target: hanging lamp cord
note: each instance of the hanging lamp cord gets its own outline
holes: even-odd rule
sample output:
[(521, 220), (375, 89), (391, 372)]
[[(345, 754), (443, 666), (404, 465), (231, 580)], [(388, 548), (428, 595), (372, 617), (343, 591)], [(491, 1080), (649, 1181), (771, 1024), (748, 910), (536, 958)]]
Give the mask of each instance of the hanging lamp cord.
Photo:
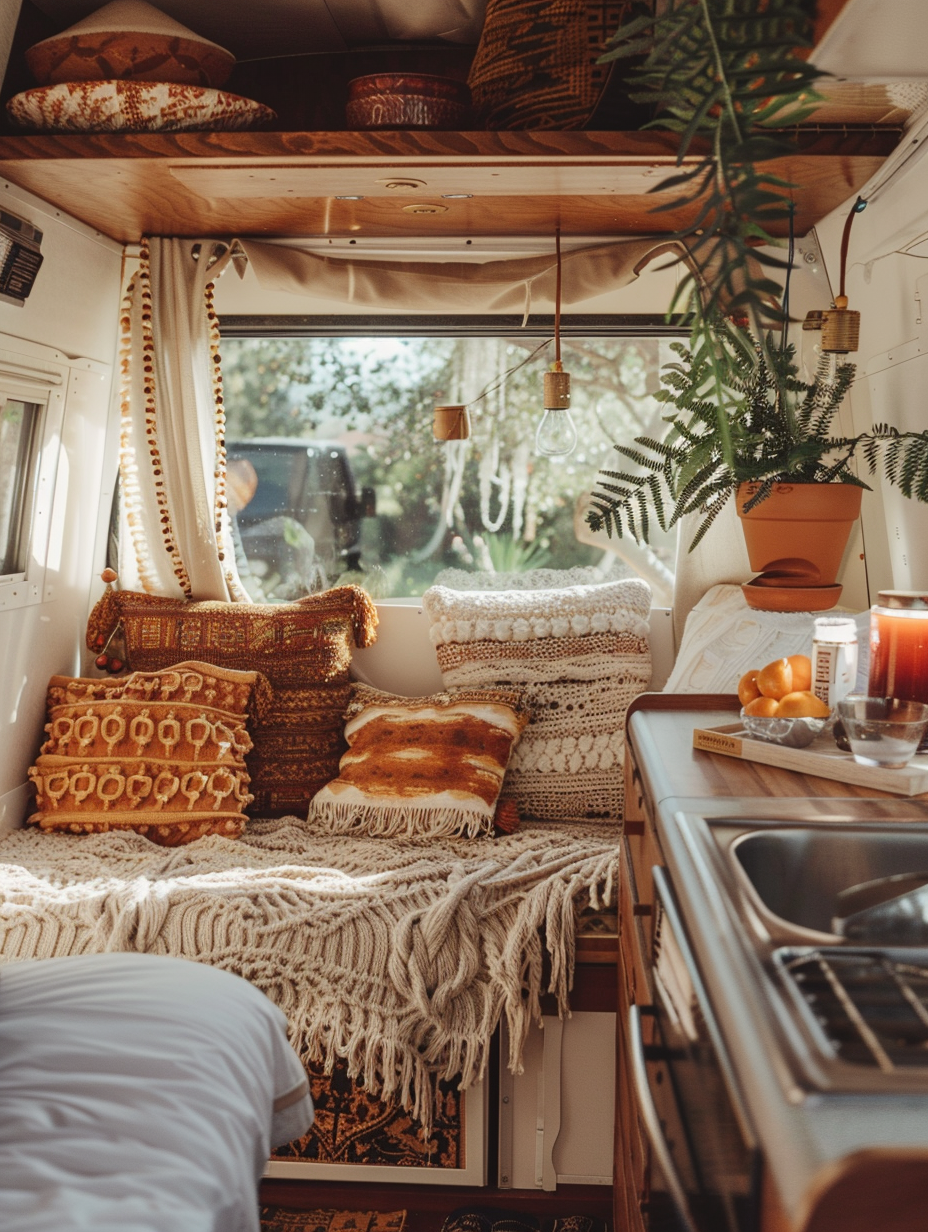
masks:
[(845, 287), (846, 264), (851, 226), (855, 215), (860, 213), (867, 207), (867, 201), (858, 197), (848, 215), (843, 229), (840, 252), (840, 284), (839, 295), (846, 298)]
[(784, 291), (782, 299), (782, 307), (783, 319), (781, 329), (780, 351), (784, 352), (788, 341), (790, 301), (790, 281), (794, 263), (795, 245), (795, 205), (791, 200), (789, 210), (789, 234), (787, 267), (784, 282)]
[(556, 276), (555, 309), (554, 327), (555, 339), (555, 361), (559, 371), (561, 361), (560, 338), (561, 279), (561, 258), (560, 227), (558, 226), (555, 233), (556, 253)]

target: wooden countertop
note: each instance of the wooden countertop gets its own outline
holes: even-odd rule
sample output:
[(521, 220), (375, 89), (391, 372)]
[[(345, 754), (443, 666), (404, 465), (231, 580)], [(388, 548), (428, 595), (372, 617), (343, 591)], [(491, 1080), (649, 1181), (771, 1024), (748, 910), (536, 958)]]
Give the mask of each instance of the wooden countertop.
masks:
[(646, 792), (655, 806), (669, 797), (728, 799), (746, 797), (802, 798), (817, 797), (871, 799), (898, 802), (917, 801), (924, 805), (928, 795), (908, 797), (692, 748), (692, 729), (731, 723), (741, 707), (734, 695), (643, 694), (630, 705), (627, 720), (629, 736)]

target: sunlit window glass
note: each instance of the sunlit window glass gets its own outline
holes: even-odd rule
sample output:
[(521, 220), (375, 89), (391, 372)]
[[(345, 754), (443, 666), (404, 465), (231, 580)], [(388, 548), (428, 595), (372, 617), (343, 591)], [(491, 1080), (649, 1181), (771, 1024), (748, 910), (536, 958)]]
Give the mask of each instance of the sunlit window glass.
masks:
[[(339, 582), (359, 581), (377, 597), (418, 596), (447, 568), (504, 573), (539, 568), (607, 567), (611, 577), (639, 571), (626, 559), (577, 537), (578, 501), (592, 489), (600, 469), (623, 463), (612, 446), (638, 436), (662, 434), (661, 405), (654, 398), (668, 341), (657, 337), (570, 338), (562, 341), (562, 360), (572, 379), (571, 411), (579, 440), (569, 457), (539, 456), (534, 438), (542, 415), (542, 378), (552, 359), (550, 342), (535, 337), (377, 337), (327, 338), (223, 338), (223, 361), (230, 499), (244, 580), (256, 600), (286, 601)], [(433, 407), (439, 405), (467, 405), (472, 429), (468, 440), (439, 443), (433, 437)], [(673, 543), (668, 538), (643, 551), (666, 577), (673, 568)]]
[(26, 568), (31, 512), (31, 498), (37, 454), (38, 430), (41, 409), (39, 405), (10, 398), (0, 403), (0, 548), (2, 552), (0, 563), (0, 577), (23, 573)]

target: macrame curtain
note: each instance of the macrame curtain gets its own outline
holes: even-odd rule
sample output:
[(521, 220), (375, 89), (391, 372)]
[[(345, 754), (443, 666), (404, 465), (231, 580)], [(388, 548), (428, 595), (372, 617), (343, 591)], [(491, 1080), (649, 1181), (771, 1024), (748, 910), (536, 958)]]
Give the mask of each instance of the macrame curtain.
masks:
[(225, 456), (218, 325), (212, 302), (213, 284), (230, 259), (229, 245), (215, 242), (155, 238), (142, 242), (139, 267), (129, 283), (121, 315), (121, 435), (120, 468), (122, 496), (119, 571), (121, 588), (199, 600), (250, 601), (236, 570), (225, 492)]
[[(130, 282), (123, 307), (121, 473), (123, 500), (119, 571), (121, 587), (174, 597), (250, 601), (237, 572), (225, 491), (225, 457), (218, 326), (212, 302), (213, 284), (232, 260), (241, 268), (246, 261), (264, 287), (373, 308), (400, 307), (409, 312), (481, 311), (488, 313), (521, 311), (526, 317), (538, 303), (554, 303), (556, 275), (556, 255), (478, 263), (346, 260), (319, 256), (291, 246), (252, 240), (204, 241), (155, 238), (142, 242), (139, 269)], [(648, 263), (663, 254), (689, 263), (689, 254), (682, 242), (651, 238), (594, 245), (567, 253), (562, 260), (562, 302), (566, 307), (631, 283)]]

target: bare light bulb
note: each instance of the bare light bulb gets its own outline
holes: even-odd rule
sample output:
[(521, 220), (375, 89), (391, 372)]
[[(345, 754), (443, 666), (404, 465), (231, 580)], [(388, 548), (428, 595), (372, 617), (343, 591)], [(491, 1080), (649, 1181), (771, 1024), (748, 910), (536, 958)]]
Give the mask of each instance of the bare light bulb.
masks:
[(556, 361), (553, 370), (544, 374), (544, 414), (536, 432), (535, 443), (537, 454), (545, 456), (565, 456), (572, 452), (577, 442), (577, 431), (569, 411), (570, 399), (570, 375), (562, 370), (561, 361)]
[(536, 451), (539, 455), (555, 457), (569, 455), (577, 444), (577, 431), (569, 411), (564, 408), (547, 408), (536, 431), (535, 443)]

